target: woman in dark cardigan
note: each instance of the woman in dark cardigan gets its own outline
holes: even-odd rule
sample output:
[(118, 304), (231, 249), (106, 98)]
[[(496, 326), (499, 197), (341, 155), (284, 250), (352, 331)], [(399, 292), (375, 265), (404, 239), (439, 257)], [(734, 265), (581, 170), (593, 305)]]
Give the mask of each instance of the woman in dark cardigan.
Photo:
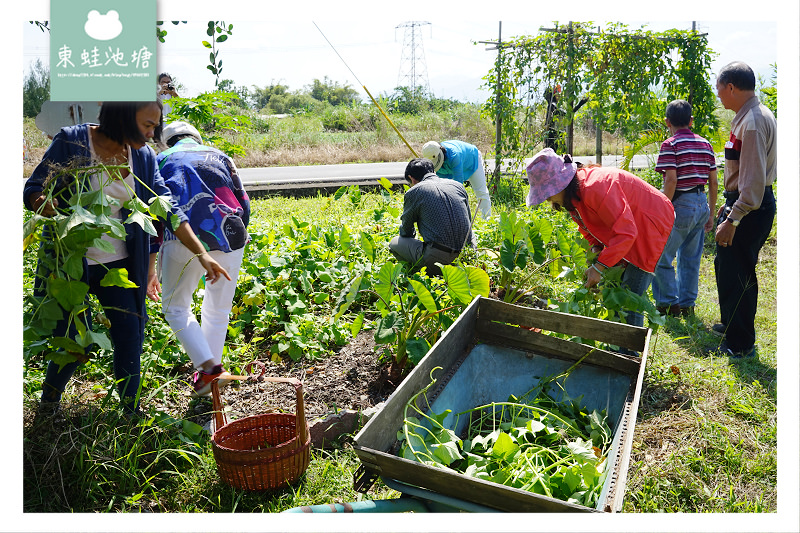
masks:
[[(101, 108), (98, 124), (84, 124), (63, 128), (55, 137), (40, 163), (25, 184), (23, 198), (26, 208), (41, 215), (53, 216), (59, 208), (57, 199), (49, 199), (45, 189), (50, 179), (58, 178), (64, 187), (69, 187), (70, 173), (58, 172), (63, 169), (101, 165), (126, 165), (119, 173), (96, 172), (90, 180), (92, 187), (118, 199), (120, 205), (129, 198), (131, 189), (145, 204), (155, 195), (170, 197), (170, 193), (158, 171), (155, 152), (146, 144), (149, 139), (159, 137), (163, 125), (160, 102), (105, 102)], [(88, 249), (83, 261), (83, 280), (101, 304), (110, 323), (109, 331), (114, 348), (114, 373), (122, 405), (126, 412), (138, 411), (140, 375), (140, 357), (147, 317), (145, 295), (156, 298), (157, 283), (152, 266), (149, 234), (137, 224), (124, 224), (126, 232), (125, 240), (108, 238), (106, 243), (115, 249), (108, 253), (108, 246)], [(190, 227), (185, 216), (173, 203), (171, 218), (177, 217), (179, 224), (174, 233), (196, 256), (205, 269), (207, 280), (214, 284), (222, 275), (230, 279), (227, 272), (208, 255)], [(57, 410), (63, 391), (78, 365), (78, 361), (61, 366), (50, 361), (42, 388), (41, 409), (51, 411)], [(136, 288), (104, 287), (99, 283), (110, 268), (127, 268), (129, 280), (136, 284)], [(67, 322), (65, 318), (58, 325), (53, 334), (57, 336), (67, 335)], [(44, 289), (42, 273), (37, 268), (36, 290), (41, 294)], [(120, 208), (115, 216), (123, 221), (127, 217), (128, 211)], [(43, 235), (43, 246), (47, 245), (47, 236)]]

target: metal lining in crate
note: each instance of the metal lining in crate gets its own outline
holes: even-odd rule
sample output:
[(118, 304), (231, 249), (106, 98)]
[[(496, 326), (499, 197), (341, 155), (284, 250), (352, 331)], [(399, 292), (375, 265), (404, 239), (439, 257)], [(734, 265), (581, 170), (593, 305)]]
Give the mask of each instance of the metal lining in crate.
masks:
[[(621, 509), (633, 434), (649, 340), (650, 330), (583, 317), (523, 307), (477, 297), (410, 374), (387, 401), (385, 407), (368, 422), (355, 438), (356, 450), (367, 478), (377, 475), (504, 511), (515, 512), (615, 512)], [(410, 398), (430, 383), (430, 371), (437, 366), (442, 368), (435, 377), (439, 380), (430, 397), (434, 412), (440, 412), (447, 407), (435, 402), (464, 402), (462, 389), (472, 390), (467, 373), (482, 371), (478, 358), (505, 360), (507, 365), (524, 361), (515, 357), (534, 359), (525, 363), (527, 369), (542, 365), (568, 365), (589, 353), (585, 360), (573, 373), (580, 372), (584, 375), (572, 382), (578, 386), (606, 386), (607, 390), (601, 391), (619, 412), (608, 413), (614, 436), (608, 458), (610, 470), (596, 508), (573, 504), (403, 459), (395, 455), (397, 447), (396, 432), (402, 428), (404, 407)], [(602, 341), (642, 352), (642, 357), (626, 356), (538, 333), (529, 327)], [(491, 390), (480, 394), (507, 395), (521, 391)], [(494, 380), (497, 387), (504, 387), (507, 373)], [(446, 388), (453, 378), (461, 384), (450, 392)], [(603, 401), (598, 391), (585, 391), (594, 394), (596, 403)], [(481, 377), (491, 373), (492, 368), (486, 368)]]

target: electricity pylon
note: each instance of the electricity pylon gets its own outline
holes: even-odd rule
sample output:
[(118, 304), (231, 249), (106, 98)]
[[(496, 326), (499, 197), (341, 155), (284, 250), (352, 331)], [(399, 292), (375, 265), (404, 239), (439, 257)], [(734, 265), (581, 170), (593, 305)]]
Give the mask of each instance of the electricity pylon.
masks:
[(394, 29), (401, 28), (405, 28), (403, 43), (403, 48), (397, 86), (400, 87), (406, 86), (410, 88), (412, 92), (416, 92), (417, 87), (423, 88), (427, 95), (430, 91), (421, 32), (421, 26), (432, 24), (430, 22), (420, 21), (411, 21), (399, 25)]

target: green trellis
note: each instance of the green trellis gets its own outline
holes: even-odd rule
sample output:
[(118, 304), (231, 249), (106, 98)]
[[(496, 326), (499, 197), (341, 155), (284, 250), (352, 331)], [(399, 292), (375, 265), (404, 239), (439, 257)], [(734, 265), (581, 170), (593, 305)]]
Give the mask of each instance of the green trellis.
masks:
[[(561, 87), (560, 113), (556, 118), (556, 128), (565, 133), (560, 152), (572, 153), (572, 125), (579, 102), (585, 98), (585, 109), (599, 130), (616, 132), (631, 144), (642, 137), (665, 133), (663, 120), (666, 103), (680, 97), (692, 103), (694, 119), (693, 130), (710, 137), (719, 126), (714, 111), (716, 98), (712, 89), (710, 66), (713, 52), (708, 47), (706, 35), (695, 31), (670, 30), (662, 32), (633, 29), (621, 23), (612, 24), (602, 31), (593, 22), (571, 22), (562, 26), (555, 22), (552, 28), (541, 28), (537, 35), (520, 37), (486, 44), (497, 44), (495, 67), (483, 78), (491, 94), (482, 111), (497, 120), (498, 130), (495, 149), (496, 160), (508, 159), (519, 163), (542, 147), (546, 131), (540, 119), (544, 91), (557, 85)], [(499, 176), (499, 166), (494, 177)]]

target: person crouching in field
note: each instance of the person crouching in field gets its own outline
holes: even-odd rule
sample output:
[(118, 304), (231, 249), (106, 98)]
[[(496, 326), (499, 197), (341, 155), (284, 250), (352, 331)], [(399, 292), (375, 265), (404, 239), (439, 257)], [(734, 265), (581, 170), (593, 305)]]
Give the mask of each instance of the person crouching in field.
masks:
[(177, 204), (187, 217), (192, 230), (211, 256), (230, 273), (230, 278), (214, 285), (205, 285), (201, 314), (201, 326), (191, 309), (194, 293), (205, 270), (194, 259), (195, 253), (182, 244), (169, 230), (165, 231), (159, 258), (163, 295), (162, 308), (166, 319), (197, 370), (192, 377), (192, 393), (196, 396), (210, 395), (212, 379), (220, 378), (219, 385), (225, 385), (229, 382), (223, 378), (230, 375), (223, 366), (221, 361), (238, 274), (243, 258), (244, 248), (249, 239), (247, 228), (250, 212), (250, 202), (232, 160), (218, 149), (202, 145), (202, 139), (196, 128), (186, 122), (176, 121), (164, 128), (163, 138), (169, 148), (158, 155), (159, 169)]
[[(674, 221), (674, 210), (672, 204), (664, 194), (640, 178), (622, 169), (596, 166), (585, 167), (572, 161), (570, 155), (559, 156), (549, 147), (536, 154), (526, 170), (530, 188), (526, 201), (527, 206), (536, 206), (547, 199), (555, 210), (566, 209), (578, 226), (579, 231), (592, 244), (592, 252), (599, 254), (594, 264), (586, 270), (586, 287), (593, 287), (600, 281), (604, 269), (618, 265), (625, 266), (620, 285), (639, 295), (644, 295), (653, 279), (653, 272), (669, 237)], [(641, 313), (629, 313), (625, 320), (631, 325), (643, 326), (644, 318)]]
[[(471, 222), (468, 195), (463, 185), (455, 180), (443, 179), (436, 175), (433, 164), (427, 158), (418, 158), (410, 161), (405, 170), (405, 178), (412, 186), (406, 191), (399, 235), (390, 241), (389, 250), (397, 259), (410, 263), (412, 272), (426, 266), (428, 275), (432, 276), (441, 275), (441, 269), (435, 263), (449, 265), (459, 256), (464, 245), (474, 245), (474, 238), (471, 229)], [(425, 242), (415, 238), (415, 223)]]

